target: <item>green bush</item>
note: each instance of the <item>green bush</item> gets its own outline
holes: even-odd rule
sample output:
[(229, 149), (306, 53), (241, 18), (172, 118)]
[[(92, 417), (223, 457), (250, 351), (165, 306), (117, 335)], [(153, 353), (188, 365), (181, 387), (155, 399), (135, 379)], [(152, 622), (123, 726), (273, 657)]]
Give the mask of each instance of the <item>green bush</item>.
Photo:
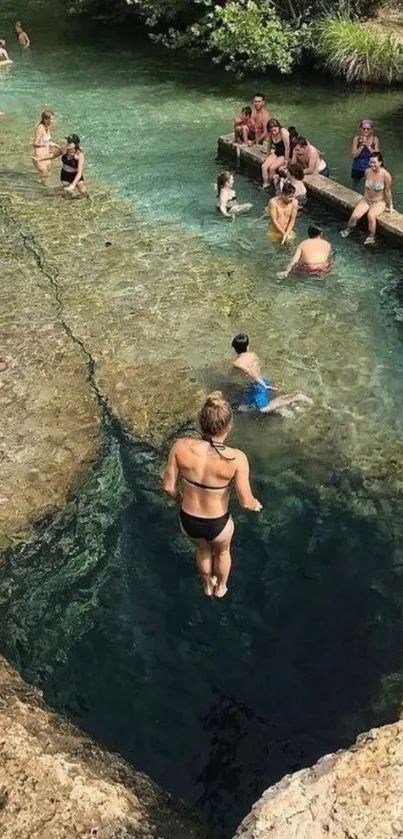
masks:
[(330, 16), (323, 19), (317, 26), (316, 36), (313, 40), (315, 53), (320, 59), (322, 64), (335, 75), (345, 77), (348, 82), (360, 82), (385, 83), (389, 84), (403, 80), (403, 45), (392, 36), (387, 37), (378, 35), (367, 26), (357, 21), (351, 20), (345, 17), (334, 17)]

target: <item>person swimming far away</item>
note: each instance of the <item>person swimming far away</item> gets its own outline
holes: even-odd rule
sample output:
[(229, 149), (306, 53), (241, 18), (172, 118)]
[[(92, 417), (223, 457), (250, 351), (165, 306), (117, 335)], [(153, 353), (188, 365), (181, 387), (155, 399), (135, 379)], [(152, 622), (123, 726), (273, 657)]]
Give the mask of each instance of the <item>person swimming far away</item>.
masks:
[(263, 506), (252, 492), (249, 475), (249, 462), (243, 451), (226, 446), (226, 440), (232, 430), (233, 416), (231, 407), (220, 391), (214, 391), (208, 395), (199, 414), (201, 438), (183, 437), (177, 440), (171, 448), (162, 477), (163, 491), (178, 504), (180, 527), (196, 548), (196, 565), (202, 581), (204, 594), (221, 599), (227, 592), (227, 584), (231, 568), (231, 543), (234, 532), (234, 523), (228, 509), (231, 493), (234, 487), (241, 508), (259, 513)]

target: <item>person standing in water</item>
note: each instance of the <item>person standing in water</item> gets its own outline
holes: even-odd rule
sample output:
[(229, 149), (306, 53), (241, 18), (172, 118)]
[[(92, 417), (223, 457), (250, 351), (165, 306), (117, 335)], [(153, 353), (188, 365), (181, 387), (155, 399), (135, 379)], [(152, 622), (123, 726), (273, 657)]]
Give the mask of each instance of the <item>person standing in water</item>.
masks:
[(383, 166), (383, 158), (381, 152), (372, 152), (369, 162), (369, 167), (365, 173), (365, 188), (363, 198), (358, 202), (351, 215), (346, 228), (341, 231), (341, 237), (347, 237), (356, 226), (358, 221), (367, 213), (369, 234), (366, 238), (364, 244), (368, 245), (375, 243), (376, 230), (377, 226), (377, 219), (384, 211), (391, 212), (393, 209), (392, 186), (392, 178), (390, 174)]
[(15, 25), (15, 30), (17, 38), (19, 44), (22, 48), (26, 49), (30, 47), (30, 39), (28, 35), (24, 29), (22, 23), (18, 20)]
[(171, 448), (162, 479), (164, 492), (178, 504), (181, 529), (196, 546), (196, 562), (206, 596), (225, 597), (231, 566), (231, 542), (234, 531), (234, 523), (228, 509), (233, 485), (239, 502), (244, 509), (259, 512), (263, 506), (253, 495), (250, 484), (248, 459), (241, 450), (227, 447), (225, 442), (232, 429), (233, 417), (231, 407), (219, 390), (208, 395), (199, 415), (202, 439), (187, 437), (179, 438)]
[(267, 235), (269, 240), (283, 244), (295, 239), (296, 234), (294, 229), (297, 217), (298, 209), (298, 202), (295, 197), (295, 187), (290, 183), (285, 182), (283, 188), (282, 193), (277, 197), (272, 198), (269, 202), (268, 207), (268, 212), (270, 216), (271, 222)]
[(330, 243), (323, 238), (323, 230), (319, 227), (315, 225), (311, 225), (308, 229), (308, 238), (300, 243), (286, 269), (278, 273), (277, 276), (280, 280), (286, 278), (295, 267), (300, 272), (311, 276), (324, 277), (331, 269), (331, 262), (332, 248)]
[(235, 215), (247, 212), (252, 208), (252, 204), (250, 203), (239, 204), (236, 197), (236, 193), (234, 189), (234, 177), (230, 171), (224, 171), (218, 175), (216, 187), (217, 195), (216, 206), (223, 216), (230, 218), (234, 218)]
[(355, 190), (365, 176), (366, 171), (369, 167), (369, 164), (372, 153), (379, 151), (379, 141), (374, 133), (372, 120), (363, 118), (360, 122), (360, 133), (353, 138), (351, 149), (351, 155), (353, 159), (351, 174)]
[(32, 159), (35, 167), (42, 178), (47, 178), (51, 173), (52, 162), (53, 157), (48, 155), (51, 148), (59, 149), (58, 145), (52, 141), (51, 134), (51, 129), (54, 123), (54, 112), (48, 108), (42, 112), (40, 121), (35, 128), (33, 147), (34, 151)]
[(0, 66), (5, 65), (10, 65), (14, 62), (10, 59), (8, 53), (6, 49), (6, 42), (4, 39), (0, 39)]
[(233, 340), (231, 346), (235, 350), (237, 357), (233, 363), (235, 367), (243, 373), (251, 383), (243, 396), (238, 408), (238, 412), (247, 412), (257, 410), (261, 413), (272, 414), (277, 412), (286, 416), (294, 416), (292, 412), (286, 412), (287, 406), (291, 406), (295, 403), (302, 402), (312, 405), (312, 400), (304, 394), (298, 393), (291, 395), (282, 395), (272, 398), (272, 392), (277, 390), (269, 378), (262, 376), (261, 365), (258, 355), (249, 349), (249, 337), (245, 334), (238, 334)]
[(71, 194), (77, 189), (78, 193), (83, 197), (88, 195), (83, 175), (85, 160), (84, 154), (80, 147), (80, 137), (76, 134), (70, 134), (66, 139), (66, 145), (59, 147), (50, 160), (61, 156), (62, 167), (60, 175), (60, 179), (65, 192)]

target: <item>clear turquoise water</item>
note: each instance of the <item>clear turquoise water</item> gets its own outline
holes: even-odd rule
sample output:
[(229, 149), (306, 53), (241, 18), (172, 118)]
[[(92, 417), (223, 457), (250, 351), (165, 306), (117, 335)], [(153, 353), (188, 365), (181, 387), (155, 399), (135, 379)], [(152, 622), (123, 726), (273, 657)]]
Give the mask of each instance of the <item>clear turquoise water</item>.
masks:
[[(176, 516), (157, 493), (160, 454), (137, 446), (106, 428), (104, 453), (72, 511), (33, 546), (10, 555), (0, 581), (3, 624), (2, 646), (28, 678), (41, 684), (48, 700), (106, 745), (121, 752), (168, 789), (197, 806), (216, 828), (229, 835), (260, 791), (271, 782), (351, 740), (367, 725), (394, 717), (398, 696), (380, 681), (401, 667), (402, 542), (400, 489), (391, 462), (400, 458), (403, 388), (401, 335), (393, 290), (400, 278), (401, 253), (381, 245), (374, 253), (363, 249), (361, 237), (346, 243), (339, 238), (340, 220), (319, 206), (312, 206), (309, 217), (322, 222), (337, 251), (334, 273), (325, 284), (293, 280), (281, 287), (274, 276), (286, 257), (265, 241), (264, 199), (253, 182), (238, 176), (239, 196), (254, 203), (252, 214), (230, 226), (216, 219), (212, 183), (220, 168), (215, 159), (216, 137), (228, 129), (233, 112), (263, 85), (272, 110), (310, 135), (325, 152), (333, 174), (348, 184), (348, 146), (358, 118), (367, 114), (376, 119), (385, 155), (395, 176), (397, 206), (403, 206), (402, 138), (396, 129), (401, 99), (400, 92), (356, 92), (334, 85), (258, 79), (237, 84), (200, 65), (194, 66), (137, 40), (131, 50), (119, 34), (74, 42), (75, 22), (67, 36), (62, 26), (38, 32), (37, 49), (17, 59), (11, 73), (0, 76), (0, 105), (14, 121), (15, 131), (26, 132), (28, 153), (31, 126), (44, 105), (57, 112), (56, 137), (75, 130), (83, 139), (95, 201), (102, 191), (97, 179), (109, 181), (162, 236), (164, 221), (175, 222), (188, 255), (190, 276), (195, 257), (186, 235), (196, 229), (211, 252), (212, 271), (222, 256), (232, 256), (252, 276), (252, 294), (239, 312), (229, 276), (226, 310), (217, 312), (215, 329), (206, 335), (198, 322), (190, 342), (179, 290), (161, 305), (164, 313), (178, 316), (173, 340), (150, 349), (151, 361), (185, 357), (194, 376), (208, 386), (219, 384), (236, 400), (240, 387), (229, 377), (229, 343), (235, 328), (249, 330), (266, 365), (285, 385), (299, 386), (315, 398), (315, 412), (292, 424), (239, 418), (234, 437), (250, 453), (256, 492), (265, 504), (262, 516), (254, 519), (238, 510), (233, 587), (223, 604), (205, 602), (197, 590), (190, 550), (177, 532)], [(309, 221), (305, 215), (298, 226), (302, 236)], [(24, 172), (16, 174), (16, 186), (24, 184)], [(195, 288), (192, 306), (197, 307), (199, 290)]]

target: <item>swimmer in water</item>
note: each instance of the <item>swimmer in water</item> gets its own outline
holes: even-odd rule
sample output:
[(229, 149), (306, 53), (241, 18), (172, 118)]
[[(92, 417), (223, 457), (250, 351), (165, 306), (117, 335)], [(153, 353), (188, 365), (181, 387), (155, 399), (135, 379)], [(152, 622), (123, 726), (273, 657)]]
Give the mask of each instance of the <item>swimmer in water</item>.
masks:
[(52, 141), (51, 134), (51, 129), (54, 124), (54, 111), (47, 109), (42, 112), (40, 122), (36, 125), (35, 129), (33, 145), (34, 152), (32, 158), (35, 167), (42, 178), (47, 178), (51, 173), (51, 163), (53, 156), (49, 157), (49, 151), (53, 148), (59, 149), (59, 145)]
[(15, 30), (17, 38), (19, 44), (22, 48), (26, 49), (30, 47), (30, 39), (28, 35), (24, 29), (22, 23), (18, 20), (15, 25)]
[[(239, 334), (233, 340), (231, 345), (237, 356), (233, 363), (235, 367), (241, 371), (251, 383), (242, 398), (238, 411), (247, 412), (256, 410), (261, 413), (272, 414), (277, 412), (281, 414), (282, 410), (299, 402), (304, 402), (311, 405), (313, 400), (301, 393), (289, 395), (281, 395), (273, 398), (272, 392), (278, 390), (268, 378), (262, 376), (260, 360), (256, 353), (249, 349), (249, 337), (245, 334)], [(291, 416), (293, 412), (283, 412), (283, 416)]]
[(57, 157), (61, 157), (62, 167), (60, 177), (65, 193), (72, 194), (76, 188), (81, 197), (88, 197), (87, 189), (84, 180), (83, 174), (85, 159), (84, 154), (80, 147), (80, 138), (75, 134), (71, 134), (66, 138), (67, 142), (63, 147), (59, 147), (51, 159)]
[(6, 44), (5, 40), (1, 39), (0, 40), (0, 67), (3, 66), (10, 65), (14, 62), (10, 59), (8, 53), (6, 49)]
[(268, 212), (270, 216), (271, 222), (267, 235), (270, 241), (278, 242), (282, 245), (287, 243), (295, 239), (296, 234), (294, 229), (297, 217), (298, 209), (298, 202), (295, 196), (296, 189), (294, 185), (286, 182), (283, 187), (282, 193), (277, 197), (272, 198), (269, 202), (268, 207)]
[(311, 225), (308, 229), (308, 236), (309, 238), (300, 243), (286, 269), (276, 274), (279, 279), (285, 279), (295, 267), (299, 272), (310, 276), (323, 277), (327, 275), (331, 269), (332, 265), (332, 247), (330, 243), (323, 238), (323, 230), (319, 227), (315, 225)]
[(223, 216), (229, 218), (233, 218), (237, 215), (248, 212), (253, 206), (251, 203), (239, 204), (237, 201), (236, 194), (234, 188), (234, 176), (229, 171), (223, 171), (217, 178), (216, 190), (217, 194), (216, 206)]
[(250, 484), (248, 459), (241, 450), (228, 447), (224, 444), (232, 428), (233, 417), (231, 407), (218, 390), (208, 395), (199, 415), (201, 438), (183, 437), (177, 440), (171, 448), (163, 476), (163, 489), (179, 506), (179, 517), (181, 529), (196, 547), (196, 562), (206, 596), (225, 597), (231, 566), (231, 542), (234, 531), (234, 523), (228, 509), (233, 485), (239, 502), (244, 509), (259, 512), (263, 506), (253, 495)]

